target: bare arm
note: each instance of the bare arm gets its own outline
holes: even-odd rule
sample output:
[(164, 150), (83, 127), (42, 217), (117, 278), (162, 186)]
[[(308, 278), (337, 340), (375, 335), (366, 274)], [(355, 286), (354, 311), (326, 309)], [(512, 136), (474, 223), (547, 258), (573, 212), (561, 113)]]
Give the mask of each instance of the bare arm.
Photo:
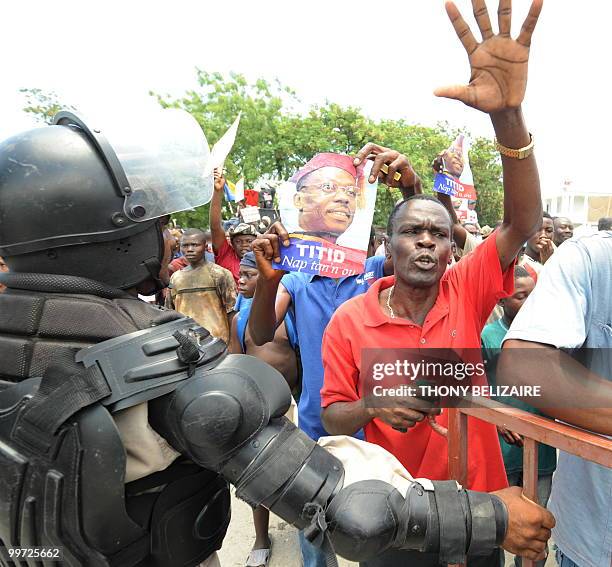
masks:
[(242, 348), (238, 337), (237, 330), (237, 317), (234, 317), (231, 322), (230, 333), (230, 337), (229, 352), (232, 354), (243, 354)]
[(322, 422), (325, 429), (330, 435), (353, 435), (371, 421), (372, 418), (362, 399), (354, 402), (336, 402), (321, 410), (321, 414)]
[[(497, 374), (499, 384), (541, 386), (542, 397), (537, 402), (540, 409), (549, 416), (598, 433), (612, 436), (612, 382), (603, 378), (590, 370), (562, 351), (552, 346), (534, 342), (511, 339), (505, 342), (500, 357)], [(528, 403), (534, 403), (531, 398), (523, 398)], [(514, 348), (521, 350), (513, 352)]]
[(221, 269), (221, 273), (215, 278), (216, 283), (217, 293), (222, 306), (226, 314), (228, 325), (228, 329), (231, 329), (232, 322), (236, 314), (236, 302), (237, 298), (234, 280), (231, 272), (225, 269)]
[[(539, 177), (534, 154), (523, 160), (519, 160), (502, 156), (504, 192), (504, 220), (496, 239), (497, 249), (502, 269), (505, 270), (519, 253), (523, 245), (537, 230), (542, 218), (542, 210)], [(499, 143), (507, 147), (520, 148), (530, 144), (530, 137), (523, 118), (522, 112), (520, 108), (507, 110), (490, 115)]]
[(168, 288), (168, 292), (165, 296), (165, 304), (164, 306), (168, 309), (172, 309), (174, 311), (175, 307), (173, 299), (172, 288)]
[(251, 307), (251, 311), (248, 324), (248, 332), (256, 346), (261, 346), (274, 340), (275, 332), (277, 328), (283, 321), (291, 303), (291, 296), (280, 282), (268, 281), (262, 281), (261, 276), (258, 281), (254, 298)]
[(236, 311), (231, 311), (226, 314), (227, 316), (228, 325), (230, 328), (231, 330), (231, 326), (236, 315)]
[(214, 176), (214, 190), (212, 199), (210, 204), (209, 215), (209, 220), (212, 239), (213, 252), (217, 253), (226, 241), (225, 232), (222, 225), (222, 208), (223, 190), (225, 183), (225, 179), (218, 169), (215, 169)]
[(283, 321), (291, 302), (291, 297), (280, 281), (285, 272), (272, 267), (272, 260), (280, 261), (280, 243), (289, 244), (289, 236), (281, 223), (274, 223), (267, 233), (253, 242), (252, 249), (256, 259), (259, 273), (254, 299), (252, 303), (248, 326), (248, 332), (254, 343), (260, 346), (272, 341), (277, 327)]
[[(467, 52), (471, 68), (471, 76), (469, 85), (456, 85), (435, 90), (435, 95), (459, 100), (472, 107), (489, 114), (499, 143), (510, 148), (519, 149), (530, 144), (530, 137), (523, 118), (521, 107), (527, 84), (529, 54), (532, 35), (542, 8), (543, 0), (533, 0), (529, 13), (516, 40), (510, 36), (511, 18), (511, 0), (501, 0), (498, 13), (499, 21), (499, 35), (493, 34), (485, 0), (472, 0), (475, 15), (483, 40), (479, 44), (453, 2), (446, 1), (447, 12), (459, 38)], [(498, 233), (496, 243), (502, 269), (506, 269), (517, 255), (525, 241), (536, 232), (542, 217), (539, 179), (534, 154), (521, 160), (502, 156), (504, 187), (504, 221)]]
[(440, 410), (423, 400), (416, 398), (398, 399), (393, 407), (384, 408), (374, 407), (367, 407), (363, 399), (352, 402), (336, 402), (322, 409), (321, 415), (324, 426), (327, 432), (333, 435), (353, 435), (373, 419), (377, 418), (397, 430), (405, 431), (424, 420), (427, 415), (440, 415)]

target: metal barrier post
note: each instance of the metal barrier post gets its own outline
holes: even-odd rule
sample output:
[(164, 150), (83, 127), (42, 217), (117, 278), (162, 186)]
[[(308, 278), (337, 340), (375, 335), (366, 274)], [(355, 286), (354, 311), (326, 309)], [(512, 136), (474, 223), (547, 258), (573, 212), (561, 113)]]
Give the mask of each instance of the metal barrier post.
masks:
[[(463, 413), (460, 409), (452, 408), (444, 411), (448, 411), (448, 444), (449, 466), (449, 477), (458, 481), (463, 487), (467, 486), (467, 479), (468, 475), (467, 471), (468, 437), (468, 430), (467, 415)], [(449, 567), (466, 567), (463, 565), (455, 565), (449, 564)]]
[[(527, 498), (537, 503), (538, 469), (538, 443), (542, 442), (572, 454), (607, 467), (612, 468), (612, 440), (550, 419), (525, 412), (485, 398), (472, 399), (470, 406), (449, 410), (448, 445), (450, 478), (457, 480), (462, 486), (467, 486), (467, 416), (469, 415), (498, 426), (502, 426), (523, 436), (524, 442), (523, 465), (523, 492)], [(533, 560), (523, 559), (523, 567), (534, 567)], [(467, 567), (465, 566), (448, 566), (452, 567)]]
[[(538, 494), (537, 490), (538, 484), (538, 442), (533, 439), (528, 438), (524, 438), (523, 455), (523, 492), (526, 497), (536, 503), (538, 503)], [(523, 558), (522, 563), (524, 567), (535, 567), (535, 562), (530, 559)]]

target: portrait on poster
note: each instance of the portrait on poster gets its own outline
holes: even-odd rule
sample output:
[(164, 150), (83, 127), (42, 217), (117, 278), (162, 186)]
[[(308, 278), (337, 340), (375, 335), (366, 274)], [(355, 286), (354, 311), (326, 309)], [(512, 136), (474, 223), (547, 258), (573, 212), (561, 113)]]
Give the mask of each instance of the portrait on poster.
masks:
[(364, 267), (375, 205), (377, 184), (367, 182), (372, 165), (369, 161), (356, 167), (351, 156), (324, 152), (315, 156), (294, 174), (289, 181), (281, 185), (277, 193), (281, 219), (290, 236), (290, 246), (281, 248), (281, 262), (274, 264), (276, 268), (336, 278), (362, 273)]
[(470, 147), (469, 142), (463, 134), (459, 134), (449, 148), (440, 153), (438, 157), (441, 161), (441, 171), (437, 172), (434, 179), (434, 191), (462, 199), (475, 201), (477, 198), (468, 156)]

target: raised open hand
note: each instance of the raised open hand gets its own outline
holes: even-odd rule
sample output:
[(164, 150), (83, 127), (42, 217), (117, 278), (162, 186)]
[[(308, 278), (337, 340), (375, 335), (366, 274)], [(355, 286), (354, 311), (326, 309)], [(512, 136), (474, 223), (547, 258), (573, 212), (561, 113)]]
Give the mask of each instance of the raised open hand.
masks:
[(467, 51), (471, 68), (471, 77), (468, 85), (456, 85), (439, 88), (433, 93), (437, 96), (459, 100), (472, 107), (487, 113), (492, 113), (521, 106), (525, 93), (528, 73), (528, 62), (531, 38), (543, 5), (543, 0), (533, 0), (528, 15), (516, 40), (510, 36), (512, 6), (512, 0), (500, 0), (498, 10), (499, 34), (494, 36), (485, 0), (472, 0), (474, 14), (482, 36), (482, 43), (478, 43), (453, 1), (446, 1), (446, 11), (461, 42)]

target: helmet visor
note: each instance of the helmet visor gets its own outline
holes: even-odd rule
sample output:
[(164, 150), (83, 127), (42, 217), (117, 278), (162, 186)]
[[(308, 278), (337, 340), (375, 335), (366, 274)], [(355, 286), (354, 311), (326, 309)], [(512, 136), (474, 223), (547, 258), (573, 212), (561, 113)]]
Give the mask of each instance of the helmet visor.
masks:
[(213, 191), (213, 175), (210, 169), (210, 151), (205, 135), (197, 121), (188, 113), (179, 109), (157, 109), (142, 116), (134, 115), (113, 123), (105, 122), (103, 133), (115, 152), (128, 180), (129, 188), (122, 188), (126, 193), (124, 212), (130, 219), (140, 222), (204, 205), (210, 201)]

